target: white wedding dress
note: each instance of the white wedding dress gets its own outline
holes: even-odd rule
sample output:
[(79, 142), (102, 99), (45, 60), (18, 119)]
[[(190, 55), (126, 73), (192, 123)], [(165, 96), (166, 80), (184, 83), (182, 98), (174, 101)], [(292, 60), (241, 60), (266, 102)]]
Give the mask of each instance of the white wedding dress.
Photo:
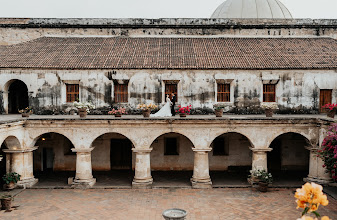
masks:
[(171, 111), (171, 102), (169, 98), (166, 98), (166, 103), (159, 111), (154, 114), (151, 114), (150, 117), (168, 117), (172, 116)]

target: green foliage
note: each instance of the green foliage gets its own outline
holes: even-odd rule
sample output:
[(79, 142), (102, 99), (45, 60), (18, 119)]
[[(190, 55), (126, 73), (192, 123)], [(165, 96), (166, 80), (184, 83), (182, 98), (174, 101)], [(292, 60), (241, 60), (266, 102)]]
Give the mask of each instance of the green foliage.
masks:
[(20, 179), (21, 175), (14, 172), (9, 173), (5, 174), (2, 178), (5, 183), (8, 184), (11, 182), (17, 183)]

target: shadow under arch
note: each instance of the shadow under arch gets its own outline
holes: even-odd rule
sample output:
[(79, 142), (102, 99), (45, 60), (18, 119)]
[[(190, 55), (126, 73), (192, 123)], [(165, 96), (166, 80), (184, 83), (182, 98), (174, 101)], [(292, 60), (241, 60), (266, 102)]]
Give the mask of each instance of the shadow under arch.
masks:
[(6, 137), (3, 142), (1, 146), (1, 149), (4, 145), (5, 147), (6, 145), (7, 149), (15, 150), (22, 149), (21, 144), (18, 138), (14, 136), (11, 135), (11, 136)]
[(289, 181), (296, 181), (301, 185), (303, 178), (308, 176), (309, 170), (309, 165), (310, 151), (305, 147), (311, 146), (310, 141), (303, 135), (299, 133), (295, 132), (286, 132), (281, 134), (274, 138), (269, 147), (269, 148), (273, 149), (268, 153), (267, 159), (267, 163), (268, 171), (272, 173), (274, 177), (274, 182), (281, 182), (286, 180)]
[(18, 110), (23, 109), (29, 106), (28, 89), (27, 85), (21, 80), (17, 79), (11, 79), (5, 84), (4, 89), (5, 93), (4, 94), (4, 101), (5, 107), (7, 111), (9, 114), (13, 114), (18, 113)]

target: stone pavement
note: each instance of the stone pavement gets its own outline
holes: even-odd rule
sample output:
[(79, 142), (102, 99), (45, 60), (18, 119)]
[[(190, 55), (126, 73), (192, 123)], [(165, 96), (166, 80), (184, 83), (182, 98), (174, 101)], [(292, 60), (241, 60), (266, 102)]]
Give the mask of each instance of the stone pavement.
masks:
[[(128, 189), (91, 189), (83, 190), (61, 189), (26, 189), (15, 197), (14, 205), (20, 206), (11, 212), (0, 211), (0, 219), (8, 220), (30, 219), (28, 220), (41, 219), (45, 220), (54, 219), (76, 219), (80, 220), (84, 219), (149, 220), (161, 220), (163, 210), (176, 207), (181, 208), (187, 211), (189, 220), (206, 219), (217, 219), (221, 220), (228, 219), (261, 219), (266, 220), (273, 219), (295, 219), (301, 215), (301, 211), (296, 209), (294, 194), (295, 189), (272, 189), (267, 193), (261, 193), (249, 188), (233, 189), (210, 189), (206, 190), (194, 189), (146, 189), (142, 190)], [(329, 204), (327, 207), (320, 206), (319, 213), (323, 215), (327, 215), (333, 219), (337, 219), (337, 201), (328, 196)]]

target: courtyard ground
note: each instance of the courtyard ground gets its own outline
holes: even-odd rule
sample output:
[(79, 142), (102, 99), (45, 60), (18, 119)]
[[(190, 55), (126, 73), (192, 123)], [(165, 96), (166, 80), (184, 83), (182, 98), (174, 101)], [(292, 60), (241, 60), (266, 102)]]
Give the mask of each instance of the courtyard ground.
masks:
[[(188, 213), (187, 219), (261, 219), (265, 220), (272, 219), (296, 219), (301, 215), (301, 211), (296, 209), (296, 205), (294, 196), (295, 188), (288, 189), (280, 188), (272, 188), (268, 193), (261, 193), (249, 188), (223, 188), (202, 190), (200, 189), (182, 189), (171, 188), (167, 189), (144, 189), (140, 190), (130, 189), (89, 189), (85, 190), (75, 189), (29, 189), (23, 190), (16, 195), (13, 206), (18, 206), (10, 212), (0, 211), (0, 218), (5, 220), (10, 219), (27, 219), (31, 220), (36, 219), (41, 219), (45, 220), (52, 219), (97, 219), (158, 220), (162, 219), (162, 212), (166, 209), (177, 207), (186, 210)], [(327, 207), (319, 206), (319, 214), (326, 215), (333, 219), (337, 219), (337, 201), (328, 195), (329, 204)]]

